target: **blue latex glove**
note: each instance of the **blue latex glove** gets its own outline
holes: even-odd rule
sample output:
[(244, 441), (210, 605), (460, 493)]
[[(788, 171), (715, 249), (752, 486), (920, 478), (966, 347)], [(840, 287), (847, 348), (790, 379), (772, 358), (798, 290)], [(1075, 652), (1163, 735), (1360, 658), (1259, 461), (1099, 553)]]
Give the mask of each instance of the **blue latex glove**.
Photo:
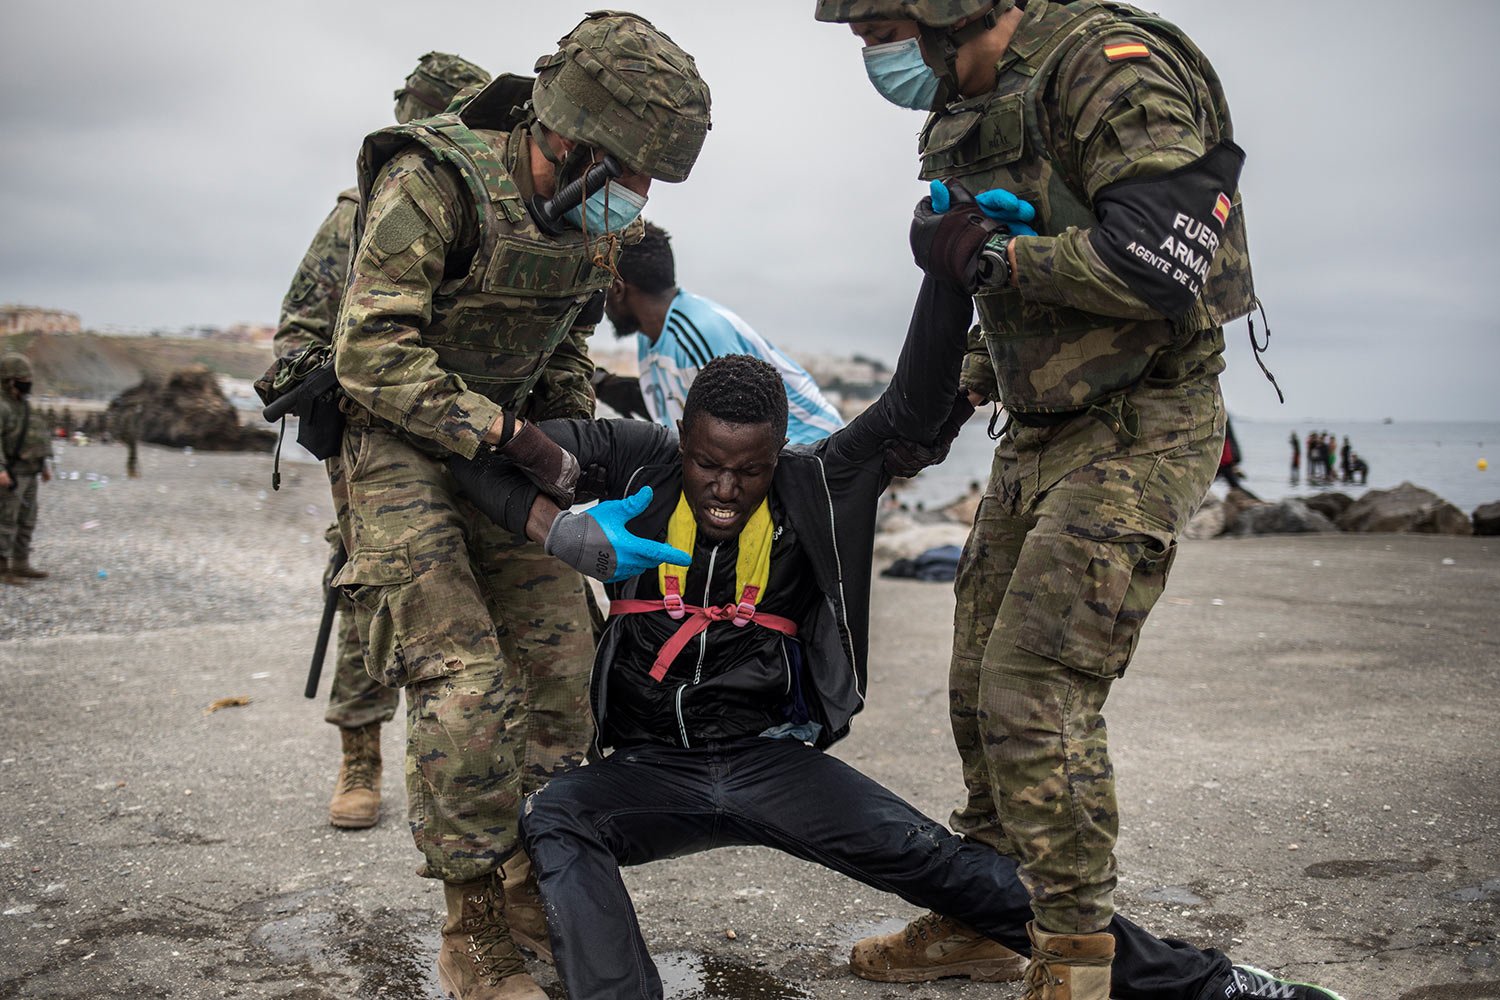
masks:
[(544, 544), (545, 550), (586, 575), (605, 582), (619, 582), (653, 569), (663, 563), (685, 567), (691, 564), (690, 555), (670, 545), (633, 535), (625, 524), (646, 510), (654, 497), (651, 487), (644, 486), (627, 498), (602, 502), (585, 512), (561, 511), (554, 520)]
[[(998, 188), (985, 191), (975, 196), (974, 200), (986, 217), (1005, 223), (1013, 236), (1037, 236), (1036, 232), (1028, 223), (1035, 220), (1035, 208), (1030, 202), (1020, 198), (1006, 189)], [(951, 204), (950, 192), (941, 180), (932, 180), (930, 190), (933, 211), (937, 213), (946, 212)]]

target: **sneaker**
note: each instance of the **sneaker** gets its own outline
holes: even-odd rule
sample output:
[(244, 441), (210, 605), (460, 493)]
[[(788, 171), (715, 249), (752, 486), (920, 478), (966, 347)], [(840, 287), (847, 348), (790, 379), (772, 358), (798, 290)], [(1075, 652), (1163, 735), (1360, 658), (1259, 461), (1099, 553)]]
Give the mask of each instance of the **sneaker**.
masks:
[(863, 939), (854, 945), (850, 958), (850, 968), (855, 975), (866, 980), (895, 983), (915, 983), (962, 976), (981, 983), (1019, 980), (1026, 962), (1022, 956), (959, 921), (929, 912), (900, 930), (887, 935)]
[(1300, 1000), (1344, 1000), (1340, 995), (1328, 989), (1315, 985), (1279, 979), (1264, 970), (1246, 965), (1235, 965), (1228, 977), (1205, 994), (1203, 1000)]

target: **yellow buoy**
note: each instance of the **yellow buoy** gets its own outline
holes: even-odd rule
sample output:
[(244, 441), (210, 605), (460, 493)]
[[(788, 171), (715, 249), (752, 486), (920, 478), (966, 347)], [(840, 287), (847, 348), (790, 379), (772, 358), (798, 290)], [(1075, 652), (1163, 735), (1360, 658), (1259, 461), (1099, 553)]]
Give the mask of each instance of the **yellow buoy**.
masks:
[(1480, 458), (1477, 463), (1477, 469), (1480, 471), (1485, 471), (1488, 467), (1488, 463), (1486, 459)]

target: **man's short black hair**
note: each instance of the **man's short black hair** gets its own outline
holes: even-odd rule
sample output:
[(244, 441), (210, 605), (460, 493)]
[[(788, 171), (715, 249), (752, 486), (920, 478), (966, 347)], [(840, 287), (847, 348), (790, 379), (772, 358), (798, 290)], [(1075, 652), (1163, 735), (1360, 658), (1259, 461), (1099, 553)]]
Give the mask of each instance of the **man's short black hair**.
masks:
[(684, 406), (682, 421), (684, 428), (690, 426), (698, 413), (736, 424), (771, 424), (778, 437), (785, 437), (788, 421), (788, 402), (784, 384), (778, 369), (766, 362), (749, 355), (735, 354), (716, 357), (700, 370), (691, 385)]
[(670, 242), (670, 236), (664, 229), (647, 220), (644, 224), (645, 235), (638, 243), (622, 247), (617, 264), (619, 275), (626, 283), (648, 294), (656, 294), (670, 290), (676, 286), (674, 257)]

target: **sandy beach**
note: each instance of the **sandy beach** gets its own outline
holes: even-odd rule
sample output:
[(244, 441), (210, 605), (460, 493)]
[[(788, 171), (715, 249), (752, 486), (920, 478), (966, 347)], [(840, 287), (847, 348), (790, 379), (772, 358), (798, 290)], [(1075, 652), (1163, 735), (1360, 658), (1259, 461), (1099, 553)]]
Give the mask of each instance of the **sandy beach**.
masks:
[[(285, 463), (283, 489), (270, 492), (270, 457), (142, 449), (143, 478), (125, 480), (122, 447), (62, 449), (63, 480), (44, 485), (34, 561), (55, 575), (44, 583), (0, 589), (0, 864), (0, 997), (436, 998), (432, 972), (442, 892), (413, 874), (419, 859), (404, 826), (400, 726), (385, 730), (385, 820), (371, 832), (335, 832), (324, 816), (337, 761), (337, 733), (300, 693), (316, 626), (331, 506), (319, 467)], [(1460, 1000), (1500, 996), (1500, 631), (1500, 546), (1495, 539), (1332, 534), (1184, 542), (1170, 586), (1107, 710), (1122, 796), (1121, 910), (1157, 933), (1227, 950), (1234, 958), (1329, 985), (1350, 1000)], [(908, 904), (764, 849), (734, 849), (632, 869), (625, 875), (672, 998), (1017, 998), (1019, 986), (952, 983), (907, 987), (862, 982), (846, 972), (849, 943), (916, 915)], [(877, 580), (867, 708), (836, 752), (942, 819), (962, 789), (945, 710), (952, 599), (947, 585)], [(248, 696), (248, 706), (204, 713), (216, 698)], [(546, 965), (532, 970), (555, 998), (563, 995)]]

